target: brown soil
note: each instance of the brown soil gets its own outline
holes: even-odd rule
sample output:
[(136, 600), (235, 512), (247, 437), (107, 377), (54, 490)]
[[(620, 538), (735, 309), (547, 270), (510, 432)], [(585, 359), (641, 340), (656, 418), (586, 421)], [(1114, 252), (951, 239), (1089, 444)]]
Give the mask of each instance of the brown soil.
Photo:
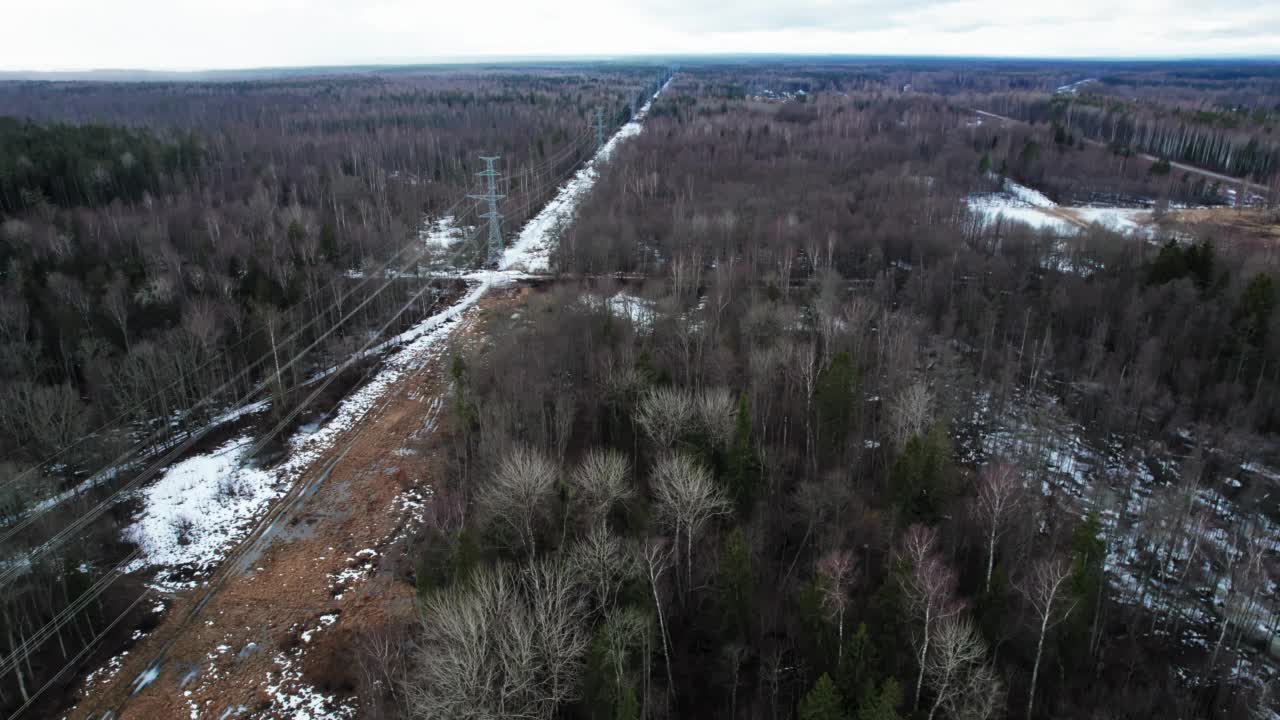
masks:
[[(446, 403), (432, 403), (448, 393), (448, 352), (440, 354), (393, 389), (380, 411), (376, 409), (343, 436), (296, 481), (300, 487), (317, 478), (334, 459), (341, 457), (316, 492), (280, 516), (279, 529), (261, 555), (252, 558), (245, 573), (232, 573), (194, 619), (183, 622), (208, 588), (199, 588), (174, 596), (160, 625), (131, 650), (118, 674), (83, 691), (69, 718), (98, 717), (105, 709), (118, 708), (122, 719), (190, 718), (197, 708), (201, 717), (243, 716), (279, 717), (268, 688), (282, 683), (281, 657), (291, 661), (283, 691), (301, 675), (328, 694), (350, 693), (357, 671), (353, 642), (361, 633), (411, 621), (416, 597), (406, 573), (395, 573), (404, 544), (396, 541), (412, 520), (396, 501), (405, 489), (438, 487), (445, 479), (449, 416)], [(475, 342), (482, 317), (498, 309), (507, 314), (525, 298), (526, 288), (493, 291), (452, 332), (450, 343)], [(167, 642), (171, 644), (156, 680), (130, 699), (130, 685)], [(345, 573), (359, 578), (335, 587), (334, 578)], [(434, 433), (420, 432), (433, 414), (437, 423)], [(320, 617), (338, 616), (325, 626)], [(311, 716), (327, 716), (328, 708)]]
[(1183, 225), (1193, 229), (1198, 236), (1230, 240), (1261, 240), (1269, 243), (1280, 242), (1280, 211), (1253, 208), (1243, 209), (1220, 207), (1216, 208), (1201, 208), (1170, 211), (1161, 222), (1171, 226)]

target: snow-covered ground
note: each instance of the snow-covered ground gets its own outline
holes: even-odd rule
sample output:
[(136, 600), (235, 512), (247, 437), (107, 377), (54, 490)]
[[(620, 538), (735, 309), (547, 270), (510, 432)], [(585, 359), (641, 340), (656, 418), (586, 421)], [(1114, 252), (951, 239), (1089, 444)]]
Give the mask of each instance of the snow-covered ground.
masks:
[(438, 219), (425, 223), (419, 234), (422, 244), (431, 249), (449, 249), (464, 239), (471, 229), (458, 225), (452, 215), (446, 215)]
[[(1279, 579), (1274, 562), (1280, 552), (1280, 527), (1259, 509), (1244, 509), (1232, 499), (1251, 486), (1255, 496), (1275, 491), (1274, 471), (1259, 460), (1233, 463), (1238, 472), (1184, 479), (1186, 457), (1159, 442), (1140, 442), (1114, 433), (1101, 440), (1073, 421), (1052, 397), (1018, 398), (1000, 413), (993, 410), (986, 394), (974, 398), (971, 416), (957, 420), (957, 433), (963, 459), (976, 463), (998, 455), (1021, 463), (1031, 486), (1045, 508), (1067, 509), (1080, 516), (1096, 512), (1107, 541), (1105, 568), (1116, 601), (1149, 609), (1153, 620), (1141, 630), (1170, 639), (1193, 651), (1209, 654), (1224, 630), (1241, 631), (1247, 642), (1236, 656), (1228, 640), (1223, 651), (1234, 676), (1265, 680), (1280, 677), (1279, 658), (1253, 651), (1248, 643), (1271, 645), (1274, 655), (1278, 622), (1274, 600)], [(1184, 682), (1196, 685), (1207, 671), (1206, 660), (1191, 660), (1179, 671)], [(1270, 558), (1258, 567), (1271, 569), (1245, 579), (1241, 570), (1254, 552)]]
[(971, 195), (967, 200), (968, 208), (982, 220), (984, 227), (989, 227), (1006, 222), (1018, 222), (1039, 230), (1047, 230), (1059, 236), (1075, 235), (1079, 229), (1068, 220), (1048, 212), (1058, 207), (1056, 203), (1040, 192), (1005, 178), (1002, 191), (995, 193), (979, 193)]
[(342, 401), (323, 425), (290, 438), (286, 461), (271, 468), (257, 468), (246, 456), (254, 446), (250, 437), (237, 438), (210, 453), (193, 456), (170, 467), (159, 480), (137, 493), (143, 507), (137, 518), (125, 531), (125, 538), (139, 545), (144, 554), (130, 569), (157, 568), (156, 586), (169, 591), (197, 584), (224, 558), (233, 545), (249, 531), (255, 519), (346, 432), (380, 402), (397, 382), (438, 354), (453, 327), (496, 281), (478, 282), (462, 299), (391, 340), (403, 346), (388, 358), (373, 378)]
[(980, 217), (985, 228), (1006, 221), (1023, 223), (1037, 230), (1048, 230), (1056, 235), (1064, 237), (1081, 234), (1086, 226), (1097, 224), (1113, 232), (1150, 239), (1157, 233), (1152, 212), (1149, 208), (1118, 207), (1098, 205), (1078, 206), (1059, 206), (1041, 192), (1005, 178), (1002, 191), (994, 193), (975, 193), (967, 199), (968, 208)]
[(582, 301), (592, 308), (607, 307), (610, 313), (616, 317), (623, 317), (628, 318), (638, 331), (644, 332), (653, 324), (656, 314), (654, 300), (636, 296), (625, 292), (620, 291), (607, 298), (596, 295), (584, 295)]
[(971, 195), (967, 200), (968, 208), (980, 217), (984, 227), (991, 227), (1008, 222), (1014, 222), (1026, 225), (1036, 230), (1047, 230), (1056, 235), (1065, 236), (1074, 235), (1079, 231), (1077, 227), (1065, 219), (1045, 212), (1043, 208), (1029, 204), (1017, 198), (1001, 193), (986, 193)]
[(224, 557), (228, 547), (246, 533), (254, 517), (283, 492), (271, 474), (248, 466), (246, 455), (252, 446), (252, 437), (242, 436), (226, 443), (210, 453), (193, 456), (173, 465), (156, 481), (138, 493), (143, 509), (135, 521), (124, 530), (124, 538), (140, 547), (143, 555), (128, 569), (132, 571), (148, 566), (162, 567), (155, 584), (166, 589), (177, 589), (193, 582), (175, 579), (185, 570), (200, 578)]
[(1151, 210), (1142, 208), (1092, 207), (1068, 207), (1067, 212), (1087, 224), (1098, 224), (1113, 232), (1149, 238), (1156, 233)]
[(1077, 94), (1078, 90), (1085, 85), (1090, 83), (1097, 82), (1097, 78), (1087, 78), (1079, 81), (1058, 87), (1055, 92), (1058, 94)]

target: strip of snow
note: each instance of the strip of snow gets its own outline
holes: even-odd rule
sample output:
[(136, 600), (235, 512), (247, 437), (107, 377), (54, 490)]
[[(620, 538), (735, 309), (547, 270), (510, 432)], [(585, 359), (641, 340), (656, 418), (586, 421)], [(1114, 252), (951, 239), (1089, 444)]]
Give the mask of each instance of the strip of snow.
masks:
[(1058, 94), (1076, 94), (1079, 88), (1090, 83), (1097, 82), (1096, 78), (1087, 78), (1079, 81), (1058, 87), (1055, 92)]
[(458, 320), (496, 283), (495, 279), (476, 284), (467, 295), (441, 313), (431, 316), (396, 338), (406, 345), (386, 360), (380, 372), (341, 403), (327, 421), (316, 430), (292, 437), (287, 460), (271, 469), (249, 466), (247, 454), (254, 445), (247, 435), (228, 442), (211, 453), (194, 456), (171, 466), (159, 480), (138, 493), (144, 508), (123, 534), (126, 539), (139, 545), (143, 555), (128, 568), (132, 571), (151, 566), (161, 569), (154, 582), (160, 589), (171, 590), (192, 586), (224, 558), (234, 544), (251, 528), (253, 520), (315, 461), (335, 445), (340, 435), (360, 421), (403, 377), (433, 358)]
[[(506, 248), (499, 266), (504, 271), (522, 271), (528, 273), (545, 273), (549, 271), (551, 245), (558, 238), (560, 229), (572, 221), (578, 207), (598, 178), (598, 167), (609, 160), (622, 142), (642, 131), (642, 123), (652, 104), (652, 98), (621, 128), (613, 135), (588, 163), (563, 185), (555, 197), (533, 218), (526, 223), (510, 246)], [(654, 100), (671, 83), (670, 78), (654, 96)]]

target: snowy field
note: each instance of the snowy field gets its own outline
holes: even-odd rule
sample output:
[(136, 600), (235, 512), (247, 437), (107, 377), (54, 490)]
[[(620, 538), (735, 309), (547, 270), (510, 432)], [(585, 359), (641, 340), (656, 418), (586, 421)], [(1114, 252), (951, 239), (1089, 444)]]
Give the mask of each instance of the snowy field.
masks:
[(994, 193), (976, 193), (967, 198), (968, 208), (980, 218), (985, 228), (1008, 222), (1022, 223), (1036, 230), (1046, 230), (1060, 237), (1080, 235), (1086, 227), (1096, 224), (1112, 232), (1150, 239), (1157, 233), (1151, 209), (1102, 206), (1060, 206), (1043, 194), (1006, 178), (1002, 191)]
[(1048, 212), (1058, 206), (1044, 194), (1006, 178), (1000, 192), (973, 194), (967, 200), (968, 209), (981, 219), (984, 227), (993, 227), (1008, 222), (1022, 223), (1036, 230), (1047, 230), (1059, 236), (1075, 235), (1079, 229), (1069, 221)]
[(990, 193), (970, 196), (967, 200), (968, 208), (982, 219), (983, 228), (992, 228), (1011, 222), (1026, 225), (1035, 230), (1047, 230), (1058, 236), (1066, 236), (1078, 234), (1079, 229), (1069, 221), (1046, 212), (1043, 207), (1031, 205), (1015, 197), (1002, 193)]

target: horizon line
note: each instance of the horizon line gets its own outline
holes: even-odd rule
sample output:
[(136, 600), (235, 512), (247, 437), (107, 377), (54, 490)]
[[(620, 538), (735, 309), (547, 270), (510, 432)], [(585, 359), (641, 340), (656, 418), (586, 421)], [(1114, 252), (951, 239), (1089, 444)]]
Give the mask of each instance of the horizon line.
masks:
[(1280, 63), (1280, 54), (1098, 55), (1014, 55), (986, 54), (787, 52), (744, 52), (702, 52), (606, 54), (601, 53), (565, 54), (495, 54), (453, 55), (428, 58), (396, 58), (302, 64), (262, 65), (186, 68), (128, 67), (103, 66), (70, 68), (0, 68), (0, 81), (11, 80), (19, 76), (97, 75), (110, 74), (169, 75), (173, 76), (340, 70), (357, 71), (439, 66), (510, 65), (567, 62), (619, 62), (631, 60), (658, 61), (733, 59), (779, 59), (902, 60), (965, 60), (1017, 62), (1138, 63), (1179, 62), (1227, 62)]

